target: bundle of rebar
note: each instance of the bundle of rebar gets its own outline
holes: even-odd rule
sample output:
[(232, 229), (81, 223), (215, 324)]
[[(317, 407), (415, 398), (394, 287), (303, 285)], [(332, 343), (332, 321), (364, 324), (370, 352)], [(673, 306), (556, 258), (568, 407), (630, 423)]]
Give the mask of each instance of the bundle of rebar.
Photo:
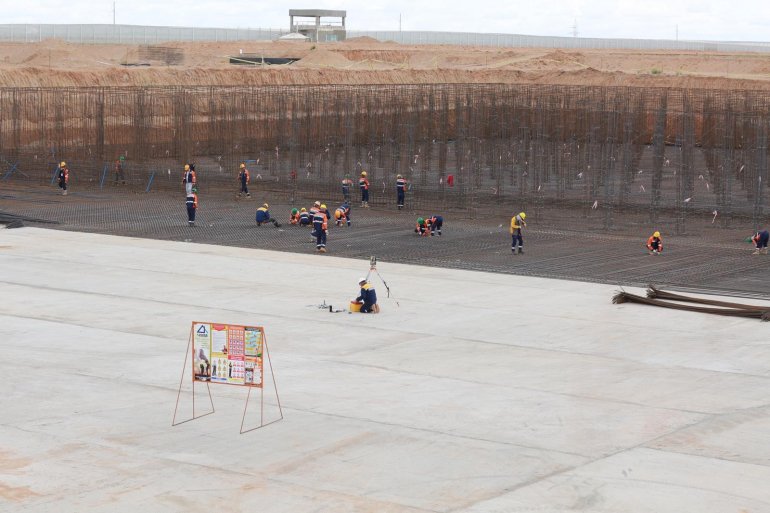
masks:
[[(622, 291), (615, 294), (612, 301), (614, 305), (629, 302), (680, 310), (736, 317), (755, 318), (764, 321), (770, 321), (770, 306), (750, 305), (688, 296), (661, 290), (649, 284), (646, 297)], [(709, 305), (707, 306), (695, 306), (697, 305)]]

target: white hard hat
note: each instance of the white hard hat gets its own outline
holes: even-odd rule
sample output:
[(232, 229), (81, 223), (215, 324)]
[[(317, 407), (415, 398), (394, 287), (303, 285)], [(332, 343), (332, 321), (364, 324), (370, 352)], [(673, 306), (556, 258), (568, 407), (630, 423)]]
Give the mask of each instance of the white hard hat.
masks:
[(363, 277), (359, 279), (358, 284), (363, 283), (367, 281), (366, 278)]

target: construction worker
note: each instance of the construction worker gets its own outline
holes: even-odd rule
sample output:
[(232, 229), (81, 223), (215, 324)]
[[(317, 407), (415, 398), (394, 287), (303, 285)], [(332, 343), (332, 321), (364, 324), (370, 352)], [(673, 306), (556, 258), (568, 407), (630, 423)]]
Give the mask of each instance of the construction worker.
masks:
[(768, 242), (770, 238), (770, 233), (766, 230), (762, 231), (758, 231), (752, 236), (751, 240), (755, 245), (755, 251), (751, 254), (768, 254)]
[(661, 235), (659, 231), (655, 231), (648, 239), (646, 245), (650, 255), (659, 255), (662, 251), (662, 242)]
[(511, 247), (513, 254), (516, 254), (518, 247), (518, 253), (523, 254), (523, 247), (522, 228), (526, 226), (526, 215), (523, 211), (511, 218), (510, 229), (510, 233), (512, 237), (512, 245)]
[(248, 170), (245, 165), (245, 163), (241, 163), (238, 177), (240, 184), (240, 191), (238, 195), (239, 197), (245, 193), (247, 197), (250, 197), (250, 194), (248, 190), (248, 185), (250, 181), (250, 175)]
[(293, 225), (298, 225), (300, 220), (300, 216), (299, 212), (297, 208), (293, 208), (291, 211), (290, 216), (290, 224)]
[(195, 224), (196, 213), (198, 206), (198, 202), (197, 187), (191, 187), (190, 192), (186, 196), (186, 205), (188, 217), (188, 226), (194, 226)]
[(353, 184), (353, 182), (350, 177), (350, 176), (346, 174), (342, 181), (342, 190), (344, 201), (348, 204), (350, 201), (350, 190)]
[(361, 175), (359, 182), (359, 186), (361, 193), (361, 197), (362, 207), (369, 208), (368, 201), (369, 203), (369, 188), (370, 184), (367, 178), (367, 172), (362, 170)]
[(363, 303), (360, 310), (361, 313), (379, 313), (379, 307), (377, 304), (377, 298), (375, 288), (363, 277), (359, 279), (360, 294), (355, 301)]
[(68, 183), (69, 171), (68, 167), (65, 161), (61, 161), (59, 166), (57, 169), (57, 174), (58, 186), (63, 190), (62, 195), (67, 195), (67, 187)]
[(443, 224), (443, 217), (438, 215), (434, 215), (425, 220), (430, 228), (430, 236), (436, 235), (441, 236), (441, 231)]
[(275, 227), (281, 227), (280, 223), (276, 220), (272, 218), (269, 212), (269, 205), (265, 202), (262, 207), (258, 208), (256, 212), (256, 221), (258, 226), (260, 226), (264, 223), (273, 223)]
[[(313, 205), (309, 210), (310, 218), (312, 224), (315, 215), (320, 211), (320, 207), (321, 205), (320, 201), (315, 201)], [(316, 236), (315, 229), (311, 230), (311, 240), (314, 241)]]
[(186, 193), (189, 195), (192, 191), (193, 187), (197, 187), (197, 179), (193, 164), (185, 164), (182, 183), (184, 184)]
[(414, 232), (421, 236), (430, 236), (430, 228), (426, 220), (422, 217), (418, 217), (416, 223)]
[(326, 217), (328, 222), (331, 220), (333, 216), (329, 209), (327, 208), (326, 204), (321, 204), (320, 207), (320, 212), (322, 212)]
[(396, 180), (397, 198), (397, 206), (400, 211), (404, 207), (405, 197), (405, 192), (407, 185), (407, 181), (402, 177), (399, 173)]
[(306, 208), (302, 207), (300, 210), (299, 215), (299, 225), (302, 226), (308, 226), (312, 224), (312, 218)]
[(343, 222), (347, 222), (346, 223), (349, 228), (351, 226), (350, 211), (350, 205), (346, 202), (339, 207), (335, 210), (334, 218), (335, 216), (335, 224), (338, 226), (342, 226)]
[(121, 181), (124, 186), (126, 183), (126, 181), (123, 167), (125, 159), (125, 156), (121, 155), (118, 159), (115, 164), (115, 186)]
[(317, 252), (326, 253), (326, 244), (328, 228), (328, 219), (325, 213), (319, 210), (313, 215), (313, 232), (316, 237), (316, 242)]

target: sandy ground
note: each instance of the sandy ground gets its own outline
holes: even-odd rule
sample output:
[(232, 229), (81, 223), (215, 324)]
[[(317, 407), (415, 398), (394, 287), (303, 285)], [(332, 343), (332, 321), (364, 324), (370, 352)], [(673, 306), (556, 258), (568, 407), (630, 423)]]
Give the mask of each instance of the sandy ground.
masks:
[[(439, 45), (403, 45), (391, 42), (381, 43), (368, 38), (355, 38), (345, 42), (316, 44), (289, 42), (172, 43), (165, 45), (183, 51), (183, 62), (169, 67), (163, 62), (141, 60), (138, 45), (78, 45), (50, 39), (37, 43), (0, 43), (0, 86), (151, 85), (186, 84), (208, 85), (422, 83), (532, 83), (733, 89), (770, 89), (770, 54), (623, 50), (572, 50), (478, 47)], [(268, 57), (297, 57), (299, 61), (290, 65), (255, 68), (230, 65), (228, 58), (242, 53)]]

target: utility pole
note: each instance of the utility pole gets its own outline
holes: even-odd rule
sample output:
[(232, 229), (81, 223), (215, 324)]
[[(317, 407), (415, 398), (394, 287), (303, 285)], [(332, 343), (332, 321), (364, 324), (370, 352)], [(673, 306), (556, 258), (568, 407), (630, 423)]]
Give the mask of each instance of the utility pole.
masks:
[(678, 41), (678, 23), (676, 26), (676, 41)]
[(572, 28), (572, 35), (575, 39), (578, 35), (578, 30), (577, 21), (575, 17)]
[(117, 24), (116, 23), (116, 2), (117, 1), (113, 0), (113, 25)]

